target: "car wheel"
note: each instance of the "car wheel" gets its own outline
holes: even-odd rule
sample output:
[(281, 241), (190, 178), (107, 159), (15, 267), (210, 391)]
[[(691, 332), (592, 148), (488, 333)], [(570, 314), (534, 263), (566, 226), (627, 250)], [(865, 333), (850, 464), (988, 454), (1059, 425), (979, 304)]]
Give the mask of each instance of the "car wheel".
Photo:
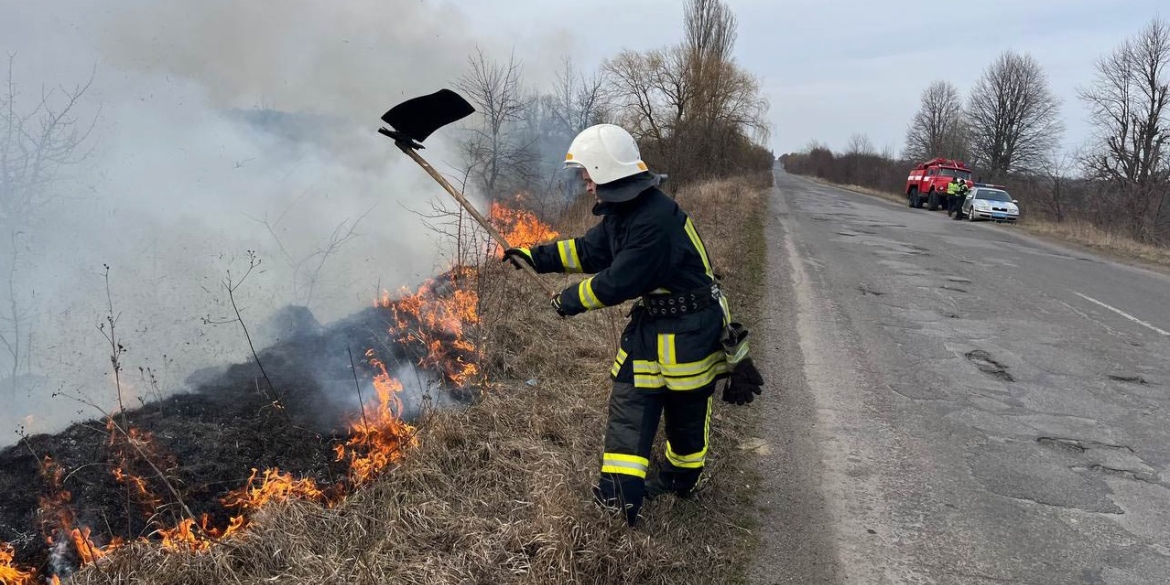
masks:
[(931, 191), (929, 198), (929, 207), (928, 207), (930, 211), (937, 211), (939, 207), (939, 197), (936, 191)]
[(967, 220), (972, 223), (976, 221), (976, 219), (974, 215), (974, 209), (972, 209), (967, 215)]
[(917, 193), (917, 189), (912, 187), (909, 191), (907, 197), (908, 195), (908, 206), (913, 209), (916, 205)]

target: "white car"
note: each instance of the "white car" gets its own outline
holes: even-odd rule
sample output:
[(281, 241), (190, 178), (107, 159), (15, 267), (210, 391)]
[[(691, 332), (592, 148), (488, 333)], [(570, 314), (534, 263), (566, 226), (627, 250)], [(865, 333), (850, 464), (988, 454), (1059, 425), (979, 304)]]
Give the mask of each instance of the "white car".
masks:
[(1019, 214), (1018, 200), (1013, 199), (1004, 189), (981, 186), (977, 186), (971, 191), (963, 202), (960, 213), (970, 221), (985, 219), (1000, 222), (1014, 222), (1018, 220)]

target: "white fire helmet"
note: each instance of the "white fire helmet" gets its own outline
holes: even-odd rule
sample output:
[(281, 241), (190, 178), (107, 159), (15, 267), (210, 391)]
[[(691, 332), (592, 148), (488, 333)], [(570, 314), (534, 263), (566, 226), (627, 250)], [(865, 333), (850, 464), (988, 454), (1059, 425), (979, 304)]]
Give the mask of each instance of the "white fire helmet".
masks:
[(647, 171), (648, 167), (641, 159), (637, 143), (630, 133), (618, 126), (610, 124), (598, 124), (585, 129), (574, 138), (565, 157), (565, 167), (585, 168), (593, 182), (602, 185)]

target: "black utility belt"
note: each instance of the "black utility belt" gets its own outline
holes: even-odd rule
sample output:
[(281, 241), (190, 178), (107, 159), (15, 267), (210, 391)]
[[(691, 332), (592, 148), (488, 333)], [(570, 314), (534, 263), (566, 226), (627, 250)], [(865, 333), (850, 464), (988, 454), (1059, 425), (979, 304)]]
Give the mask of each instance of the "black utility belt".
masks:
[(670, 293), (645, 295), (641, 299), (641, 303), (647, 315), (654, 318), (671, 317), (676, 317), (699, 312), (717, 303), (721, 295), (719, 288), (715, 285), (705, 287), (682, 293)]

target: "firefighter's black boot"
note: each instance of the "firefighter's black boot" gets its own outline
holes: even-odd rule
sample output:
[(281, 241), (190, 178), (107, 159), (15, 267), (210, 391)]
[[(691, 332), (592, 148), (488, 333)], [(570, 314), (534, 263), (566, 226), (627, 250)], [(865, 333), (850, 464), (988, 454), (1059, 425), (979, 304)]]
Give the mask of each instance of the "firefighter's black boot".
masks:
[(602, 474), (598, 484), (593, 491), (595, 502), (607, 509), (611, 509), (616, 512), (623, 512), (630, 527), (635, 525), (646, 494), (646, 488), (645, 481), (640, 478), (617, 474)]
[(694, 488), (697, 483), (702, 471), (701, 469), (674, 471), (663, 470), (647, 482), (646, 489), (646, 498), (651, 499), (664, 494), (672, 494), (677, 497), (685, 499), (690, 497)]

